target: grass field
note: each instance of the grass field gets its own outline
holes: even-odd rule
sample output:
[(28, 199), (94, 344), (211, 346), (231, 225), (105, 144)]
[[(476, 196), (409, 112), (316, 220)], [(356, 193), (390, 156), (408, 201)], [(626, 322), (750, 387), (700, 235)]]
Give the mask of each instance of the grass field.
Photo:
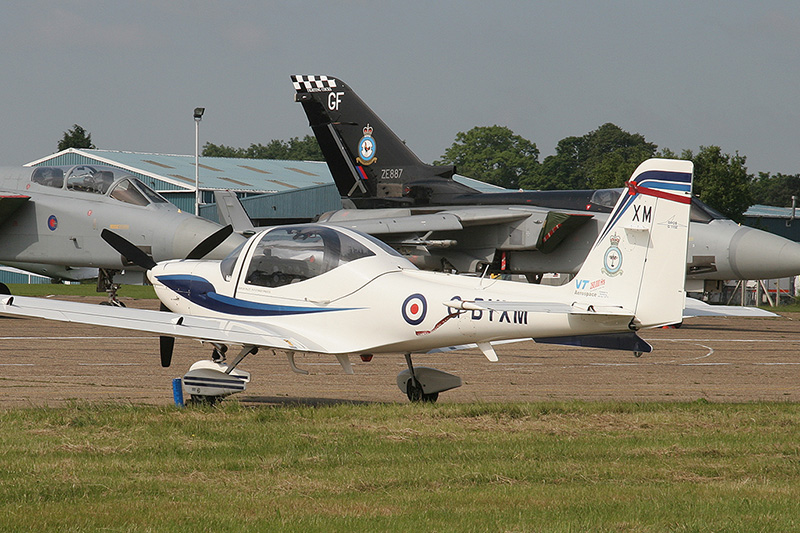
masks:
[(241, 531), (752, 531), (800, 531), (800, 406), (796, 404), (623, 404), (619, 403), (370, 405), (247, 407), (230, 400), (217, 408), (188, 409), (78, 404), (65, 408), (0, 411), (0, 531)]
[[(53, 295), (84, 296), (105, 296), (105, 292), (96, 292), (96, 284), (92, 283), (83, 283), (81, 284), (8, 284), (11, 294), (22, 296), (34, 296), (39, 297)], [(130, 297), (139, 299), (152, 298), (156, 298), (154, 290), (152, 286), (132, 285), (123, 285), (118, 292), (119, 297)]]

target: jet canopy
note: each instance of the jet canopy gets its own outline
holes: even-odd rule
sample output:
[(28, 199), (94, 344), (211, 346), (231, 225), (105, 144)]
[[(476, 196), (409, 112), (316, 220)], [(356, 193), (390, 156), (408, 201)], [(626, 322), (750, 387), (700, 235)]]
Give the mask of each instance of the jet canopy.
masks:
[[(707, 205), (696, 197), (693, 197), (691, 201), (690, 219), (692, 222), (707, 223), (717, 219), (728, 219), (725, 215)], [(624, 189), (620, 188), (615, 188), (611, 189), (599, 189), (594, 191), (591, 197), (591, 203), (607, 208), (610, 211), (615, 206), (619, 196), (623, 193)]]
[(95, 165), (76, 165), (72, 166), (42, 166), (34, 168), (31, 175), (31, 182), (48, 187), (105, 195), (120, 201), (135, 205), (144, 206), (154, 203), (167, 203), (167, 200), (128, 172), (114, 167)]

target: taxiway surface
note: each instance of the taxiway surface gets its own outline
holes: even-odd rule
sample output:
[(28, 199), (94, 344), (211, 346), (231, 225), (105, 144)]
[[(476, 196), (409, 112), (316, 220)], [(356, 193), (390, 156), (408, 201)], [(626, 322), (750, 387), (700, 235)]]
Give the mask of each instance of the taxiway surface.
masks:
[[(571, 400), (688, 401), (704, 398), (710, 401), (738, 402), (755, 401), (800, 401), (800, 313), (788, 313), (779, 318), (699, 318), (687, 320), (680, 329), (646, 330), (640, 334), (654, 346), (654, 351), (637, 359), (627, 352), (522, 343), (497, 346), (499, 363), (488, 362), (478, 350), (415, 356), (414, 365), (435, 367), (462, 376), (463, 387), (441, 394), (439, 402)], [(210, 356), (210, 348), (195, 341), (177, 339), (172, 367), (164, 369), (159, 365), (158, 338), (137, 332), (34, 319), (1, 317), (0, 338), (0, 407), (59, 406), (73, 401), (172, 404), (172, 379), (181, 376), (194, 361)], [(297, 366), (309, 370), (311, 375), (293, 374), (285, 357), (264, 349), (239, 365), (252, 373), (252, 381), (238, 399), (247, 404), (272, 403), (407, 402), (395, 384), (395, 375), (406, 368), (402, 354), (378, 355), (369, 364), (352, 357), (355, 375), (345, 375), (333, 357), (297, 355)], [(126, 300), (131, 307), (157, 308), (156, 300)], [(103, 298), (82, 298), (97, 303)]]

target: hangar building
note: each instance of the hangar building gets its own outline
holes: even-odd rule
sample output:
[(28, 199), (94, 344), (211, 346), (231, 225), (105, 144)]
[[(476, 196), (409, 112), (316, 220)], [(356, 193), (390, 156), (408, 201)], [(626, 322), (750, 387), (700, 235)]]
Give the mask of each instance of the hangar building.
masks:
[(800, 242), (800, 213), (796, 208), (788, 207), (778, 207), (762, 205), (752, 205), (744, 214), (744, 224), (748, 226), (770, 232), (796, 242)]

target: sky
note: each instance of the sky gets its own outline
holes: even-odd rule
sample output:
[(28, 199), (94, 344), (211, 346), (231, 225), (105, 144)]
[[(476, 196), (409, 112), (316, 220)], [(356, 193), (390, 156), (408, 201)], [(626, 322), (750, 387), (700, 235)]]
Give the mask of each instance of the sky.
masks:
[(537, 145), (542, 161), (564, 137), (585, 135), (608, 121), (674, 152), (717, 144), (725, 153), (746, 155), (748, 172), (800, 174), (800, 4), (795, 1), (556, 1), (460, 0), (385, 2), (380, 0), (270, 1), (159, 0), (155, 1), (33, 0), (5, 4), (0, 12), (0, 165), (20, 165), (55, 152), (63, 133), (77, 123), (89, 131), (99, 149), (194, 155), (195, 141), (194, 107), (207, 108), (200, 126), (200, 141), (237, 147), (312, 134), (300, 104), (293, 102), (292, 74), (337, 76), (348, 84), (426, 163), (441, 157), (458, 134), (477, 126), (503, 125)]

